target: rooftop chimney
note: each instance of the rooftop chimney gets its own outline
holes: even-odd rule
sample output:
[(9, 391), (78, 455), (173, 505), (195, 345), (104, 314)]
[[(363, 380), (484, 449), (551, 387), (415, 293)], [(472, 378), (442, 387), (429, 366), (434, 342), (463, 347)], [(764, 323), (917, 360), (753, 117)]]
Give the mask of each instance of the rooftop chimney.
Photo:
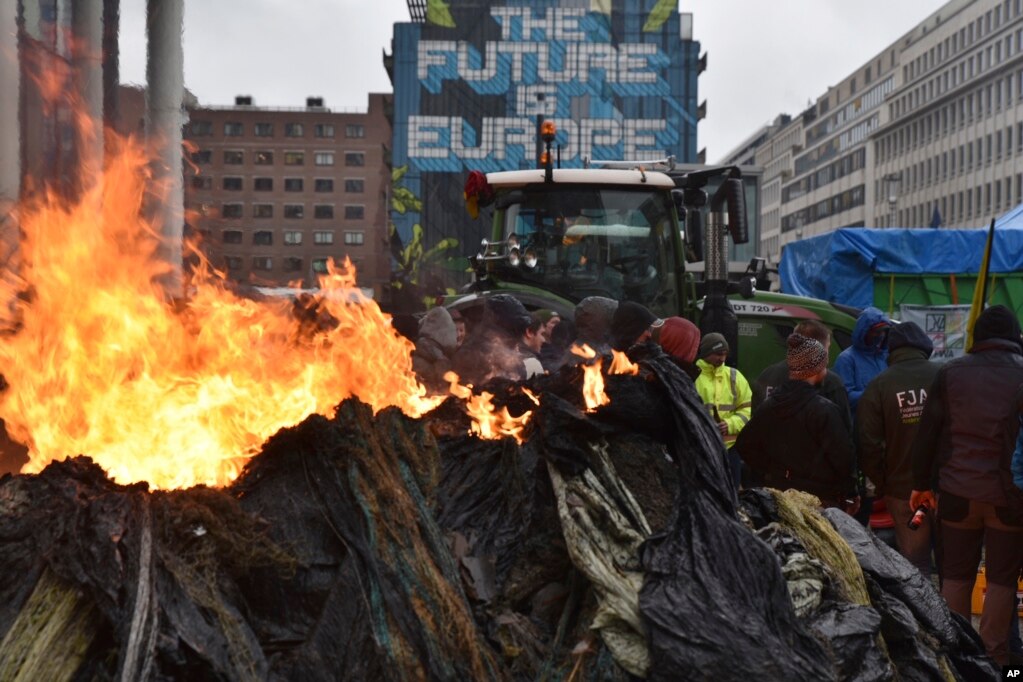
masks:
[(235, 97), (235, 106), (252, 106), (253, 102), (252, 97), (248, 95), (239, 95)]
[(324, 101), (322, 97), (306, 97), (306, 104), (307, 108), (322, 108), (324, 105)]

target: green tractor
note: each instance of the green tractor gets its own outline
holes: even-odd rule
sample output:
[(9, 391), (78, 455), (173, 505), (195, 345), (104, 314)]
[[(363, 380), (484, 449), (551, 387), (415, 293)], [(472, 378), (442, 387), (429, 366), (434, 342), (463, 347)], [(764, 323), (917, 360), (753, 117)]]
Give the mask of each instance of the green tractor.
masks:
[[(752, 380), (766, 366), (784, 358), (786, 337), (801, 319), (819, 319), (834, 330), (833, 355), (849, 344), (857, 311), (815, 299), (756, 290), (756, 273), (730, 282), (724, 257), (728, 232), (738, 244), (746, 241), (746, 220), (742, 177), (737, 167), (710, 168), (684, 172), (647, 170), (637, 164), (616, 163), (617, 167), (554, 169), (548, 161), (539, 169), (488, 173), (471, 172), (465, 191), (470, 214), (483, 205), (493, 205), (492, 229), (472, 262), (475, 278), (463, 295), (448, 297), (444, 304), (472, 318), (488, 295), (511, 292), (529, 309), (548, 308), (571, 320), (577, 302), (590, 295), (639, 302), (660, 316), (683, 316), (695, 322), (704, 334), (717, 330), (729, 339), (732, 355), (728, 360)], [(700, 282), (686, 271), (687, 254), (706, 255), (706, 277)], [(709, 197), (706, 187), (711, 180), (720, 184)]]

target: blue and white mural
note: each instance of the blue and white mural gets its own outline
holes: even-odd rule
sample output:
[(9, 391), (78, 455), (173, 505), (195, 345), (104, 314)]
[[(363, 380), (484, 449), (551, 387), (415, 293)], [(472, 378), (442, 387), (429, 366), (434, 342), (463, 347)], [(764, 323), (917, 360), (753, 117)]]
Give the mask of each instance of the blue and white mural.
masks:
[(453, 235), (474, 248), (486, 228), (465, 216), (460, 193), (468, 170), (495, 171), (536, 167), (537, 117), (554, 121), (559, 131), (556, 139), (561, 167), (579, 167), (588, 159), (652, 160), (673, 156), (681, 163), (695, 162), (698, 57), (700, 45), (684, 36), (675, 0), (510, 0), (490, 4), (479, 0), (431, 0), (426, 22), (395, 25), (392, 74), (395, 94), (393, 167), (408, 166), (404, 184), (423, 200), (423, 213), (393, 216), (404, 239), (419, 222), (429, 243)]

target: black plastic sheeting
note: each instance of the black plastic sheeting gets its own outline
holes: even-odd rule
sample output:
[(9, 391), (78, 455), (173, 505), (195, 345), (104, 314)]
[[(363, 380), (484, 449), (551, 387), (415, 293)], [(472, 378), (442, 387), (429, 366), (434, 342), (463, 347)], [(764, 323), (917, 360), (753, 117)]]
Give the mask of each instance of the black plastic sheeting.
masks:
[[(901, 555), (849, 516), (837, 510), (829, 509), (822, 512), (852, 549), (866, 577), (872, 603), (882, 617), (882, 627), (891, 657), (897, 668), (901, 679), (910, 680), (935, 679), (937, 668), (934, 654), (935, 650), (948, 656), (958, 678), (967, 681), (1000, 679), (999, 670), (986, 654), (982, 643), (970, 624), (957, 614), (951, 611), (932, 583)], [(937, 644), (933, 649), (924, 645), (924, 636)]]

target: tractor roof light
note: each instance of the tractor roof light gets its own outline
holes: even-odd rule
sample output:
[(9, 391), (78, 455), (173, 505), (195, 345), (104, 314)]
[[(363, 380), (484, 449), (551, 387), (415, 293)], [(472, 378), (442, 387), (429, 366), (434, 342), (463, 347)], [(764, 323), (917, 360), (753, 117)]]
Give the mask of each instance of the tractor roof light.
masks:
[(541, 130), (541, 137), (544, 142), (549, 145), (554, 141), (557, 131), (554, 121), (546, 120), (542, 123)]

